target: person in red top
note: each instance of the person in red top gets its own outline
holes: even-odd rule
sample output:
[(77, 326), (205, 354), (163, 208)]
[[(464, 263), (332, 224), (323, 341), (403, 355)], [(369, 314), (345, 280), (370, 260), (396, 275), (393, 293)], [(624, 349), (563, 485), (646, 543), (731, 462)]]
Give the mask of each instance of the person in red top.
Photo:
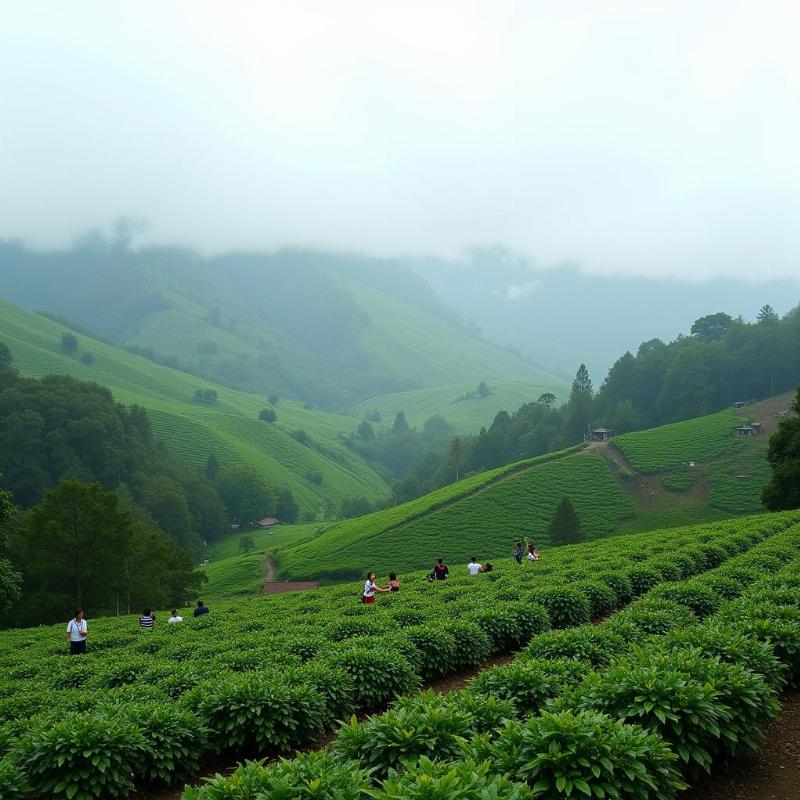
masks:
[(443, 580), (447, 579), (449, 572), (447, 565), (445, 565), (443, 559), (439, 558), (436, 564), (433, 569), (433, 576), (435, 580)]

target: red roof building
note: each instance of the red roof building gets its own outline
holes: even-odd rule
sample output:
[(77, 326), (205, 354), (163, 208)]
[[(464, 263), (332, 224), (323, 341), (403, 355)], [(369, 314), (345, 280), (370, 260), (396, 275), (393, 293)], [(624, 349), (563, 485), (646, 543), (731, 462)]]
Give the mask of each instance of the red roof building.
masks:
[(265, 518), (258, 521), (257, 525), (262, 528), (268, 528), (280, 524), (280, 520), (273, 518)]

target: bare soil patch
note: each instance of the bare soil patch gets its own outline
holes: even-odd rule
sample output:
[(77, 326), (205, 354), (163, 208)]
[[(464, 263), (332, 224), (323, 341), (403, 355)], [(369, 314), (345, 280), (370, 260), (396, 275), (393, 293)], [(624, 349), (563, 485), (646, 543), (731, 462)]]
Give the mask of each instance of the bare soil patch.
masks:
[(798, 800), (800, 796), (800, 691), (795, 690), (782, 697), (782, 712), (780, 718), (768, 728), (761, 751), (754, 757), (726, 765), (707, 778), (703, 779), (681, 795), (681, 800)]

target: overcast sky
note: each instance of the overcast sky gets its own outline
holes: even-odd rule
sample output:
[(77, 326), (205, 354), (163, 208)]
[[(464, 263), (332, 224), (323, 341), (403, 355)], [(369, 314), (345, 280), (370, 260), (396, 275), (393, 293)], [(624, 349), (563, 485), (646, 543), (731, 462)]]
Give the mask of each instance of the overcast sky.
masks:
[(572, 261), (587, 270), (696, 278), (723, 274), (757, 279), (800, 274), (800, 5), (795, 1), (548, 1), (337, 0), (266, 2), (0, 0), (0, 235), (52, 246), (121, 215), (148, 218), (150, 239), (186, 243), (208, 250), (302, 244), (387, 254), (420, 253), (451, 255), (472, 244), (501, 242), (542, 264)]

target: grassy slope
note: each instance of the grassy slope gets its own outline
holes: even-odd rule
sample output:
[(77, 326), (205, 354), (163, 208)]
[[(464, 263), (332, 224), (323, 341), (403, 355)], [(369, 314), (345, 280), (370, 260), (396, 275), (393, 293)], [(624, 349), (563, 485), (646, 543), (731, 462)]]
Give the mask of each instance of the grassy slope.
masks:
[[(272, 425), (257, 420), (258, 411), (267, 404), (261, 397), (232, 390), (165, 367), (79, 334), (80, 350), (76, 356), (66, 354), (59, 344), (64, 327), (46, 318), (0, 301), (0, 337), (11, 349), (17, 367), (25, 374), (39, 376), (51, 373), (65, 373), (109, 387), (118, 401), (148, 408), (156, 434), (176, 456), (193, 465), (201, 465), (212, 451), (223, 466), (245, 462), (258, 468), (277, 483), (290, 485), (302, 507), (319, 507), (326, 499), (335, 502), (346, 496), (362, 495), (379, 496), (389, 489), (367, 463), (340, 444), (339, 435), (352, 431), (354, 421), (350, 417), (305, 409), (301, 404), (282, 400), (277, 407), (278, 424)], [(215, 387), (220, 398), (214, 405), (198, 404), (191, 399), (197, 387)], [(308, 433), (316, 447), (309, 447), (296, 442), (288, 433), (300, 427)], [(324, 475), (320, 487), (307, 479), (307, 473), (314, 468)], [(92, 365), (83, 364), (79, 357), (87, 351), (96, 359)]]
[[(645, 531), (663, 527), (709, 521), (760, 510), (759, 493), (767, 476), (766, 451), (776, 409), (789, 407), (786, 395), (740, 411), (727, 410), (710, 416), (614, 438), (615, 447), (602, 447), (572, 455), (556, 454), (510, 467), (516, 474), (504, 478), (502, 469), (478, 475), (402, 506), (334, 525), (312, 541), (278, 552), (281, 574), (294, 578), (313, 576), (337, 577), (369, 568), (406, 570), (428, 566), (439, 554), (455, 563), (464, 562), (474, 553), (484, 560), (506, 555), (514, 539), (522, 535), (540, 540), (557, 502), (564, 494), (573, 500), (589, 537), (617, 532)], [(732, 430), (744, 419), (762, 420), (764, 432), (754, 439), (737, 440)], [(697, 462), (694, 469), (682, 465), (690, 460)]]
[[(384, 425), (390, 426), (396, 413), (402, 410), (411, 425), (420, 426), (428, 419), (437, 414), (445, 418), (458, 433), (475, 433), (483, 426), (489, 426), (497, 413), (502, 410), (517, 409), (522, 405), (536, 400), (541, 394), (548, 391), (565, 396), (563, 384), (499, 379), (487, 381), (492, 393), (483, 398), (475, 394), (478, 381), (469, 384), (461, 383), (377, 396), (363, 401), (351, 407), (348, 412), (362, 419), (370, 411), (378, 411), (383, 418)], [(465, 397), (469, 393), (473, 393), (472, 397)]]

